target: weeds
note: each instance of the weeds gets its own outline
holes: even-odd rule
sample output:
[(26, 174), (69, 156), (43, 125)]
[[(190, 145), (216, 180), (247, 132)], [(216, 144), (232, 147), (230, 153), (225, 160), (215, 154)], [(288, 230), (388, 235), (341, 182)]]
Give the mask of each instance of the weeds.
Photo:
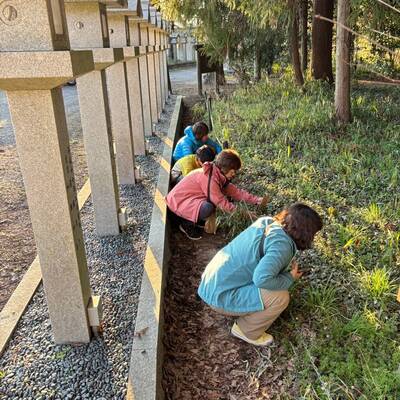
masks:
[(361, 286), (373, 299), (378, 301), (391, 294), (394, 288), (394, 282), (390, 278), (388, 271), (384, 268), (378, 267), (371, 271), (362, 271), (360, 278)]
[[(306, 255), (306, 262), (314, 270), (296, 286), (289, 312), (294, 318), (282, 323), (290, 327), (283, 336), (281, 332), (276, 333), (285, 349), (285, 356), (296, 360), (295, 372), (291, 371), (285, 385), (296, 382), (298, 399), (400, 399), (400, 348), (398, 344), (399, 308), (394, 296), (400, 277), (400, 205), (399, 152), (400, 132), (398, 121), (399, 88), (355, 88), (353, 99), (353, 121), (344, 131), (337, 128), (333, 121), (332, 88), (323, 82), (307, 82), (302, 91), (283, 78), (275, 82), (263, 82), (250, 88), (238, 90), (232, 97), (214, 104), (214, 134), (230, 143), (241, 154), (245, 167), (239, 179), (239, 185), (261, 196), (268, 192), (272, 199), (264, 213), (273, 215), (292, 202), (302, 201), (314, 207), (325, 219), (325, 229), (317, 237), (314, 250)], [(222, 228), (231, 236), (235, 236), (252, 222), (240, 212), (219, 219)]]

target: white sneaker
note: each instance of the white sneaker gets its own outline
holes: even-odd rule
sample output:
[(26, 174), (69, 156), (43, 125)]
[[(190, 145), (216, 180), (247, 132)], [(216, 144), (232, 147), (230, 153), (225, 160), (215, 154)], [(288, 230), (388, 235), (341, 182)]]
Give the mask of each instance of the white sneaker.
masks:
[(254, 340), (247, 338), (240, 328), (236, 322), (235, 322), (231, 329), (231, 334), (236, 337), (250, 344), (257, 346), (267, 346), (273, 343), (273, 336), (265, 332), (264, 332), (258, 339)]

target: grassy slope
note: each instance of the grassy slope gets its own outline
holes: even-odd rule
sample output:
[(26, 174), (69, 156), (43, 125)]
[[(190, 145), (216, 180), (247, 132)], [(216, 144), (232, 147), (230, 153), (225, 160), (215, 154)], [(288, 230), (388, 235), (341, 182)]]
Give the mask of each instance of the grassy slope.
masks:
[[(284, 77), (280, 82), (268, 83), (264, 82), (251, 88), (238, 90), (231, 98), (217, 102), (214, 106), (215, 135), (222, 140), (227, 140), (241, 153), (245, 166), (240, 178), (242, 186), (260, 194), (268, 192), (273, 198), (266, 212), (273, 214), (286, 205), (296, 201), (303, 201), (317, 209), (325, 219), (325, 228), (316, 241), (314, 249), (301, 256), (301, 263), (308, 272), (305, 278), (293, 288), (291, 305), (285, 316), (273, 331), (286, 350), (286, 359), (292, 359), (296, 367), (287, 372), (285, 383), (292, 394), (294, 388), (299, 398), (400, 399), (400, 351), (397, 330), (399, 326), (399, 305), (395, 297), (400, 275), (399, 241), (400, 237), (400, 88), (354, 88), (352, 98), (354, 121), (341, 133), (332, 121), (332, 89), (322, 84), (309, 81), (303, 93)], [(238, 215), (222, 220), (233, 236), (241, 230), (248, 222)]]

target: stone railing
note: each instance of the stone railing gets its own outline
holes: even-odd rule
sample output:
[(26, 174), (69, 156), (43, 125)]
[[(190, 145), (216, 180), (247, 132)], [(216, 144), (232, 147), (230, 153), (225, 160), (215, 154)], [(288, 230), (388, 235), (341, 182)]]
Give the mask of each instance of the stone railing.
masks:
[(167, 73), (168, 25), (148, 1), (113, 0), (108, 1), (40, 0), (34, 1), (8, 0), (0, 2), (0, 89), (5, 90), (7, 95), (38, 253), (55, 343), (85, 343), (90, 341), (92, 329), (96, 330), (101, 322), (101, 296), (93, 296), (90, 284), (76, 191), (61, 87), (67, 82), (76, 80), (96, 225), (97, 235), (118, 235), (126, 219), (120, 207), (118, 183), (134, 185), (140, 176), (135, 164), (135, 154), (146, 155), (146, 136), (151, 134), (168, 97)]

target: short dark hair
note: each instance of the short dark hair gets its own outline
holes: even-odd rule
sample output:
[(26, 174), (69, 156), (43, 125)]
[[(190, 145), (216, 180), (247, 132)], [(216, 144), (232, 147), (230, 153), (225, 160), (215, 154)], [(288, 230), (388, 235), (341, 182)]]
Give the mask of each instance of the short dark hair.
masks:
[(202, 137), (206, 136), (209, 132), (209, 129), (206, 123), (202, 121), (195, 123), (192, 128), (195, 135), (198, 136)]
[(310, 207), (301, 203), (295, 203), (282, 211), (273, 218), (282, 225), (285, 231), (294, 241), (298, 249), (301, 250), (309, 249), (316, 233), (322, 229), (323, 225), (322, 219), (318, 213)]
[(202, 145), (196, 152), (196, 156), (202, 163), (209, 162), (213, 161), (215, 158), (215, 152), (212, 147), (211, 147), (207, 145)]
[(236, 151), (231, 149), (226, 149), (228, 150), (224, 150), (220, 153), (218, 155), (215, 162), (216, 165), (224, 174), (228, 172), (232, 169), (236, 171), (240, 169), (242, 165), (242, 162), (239, 155)]

